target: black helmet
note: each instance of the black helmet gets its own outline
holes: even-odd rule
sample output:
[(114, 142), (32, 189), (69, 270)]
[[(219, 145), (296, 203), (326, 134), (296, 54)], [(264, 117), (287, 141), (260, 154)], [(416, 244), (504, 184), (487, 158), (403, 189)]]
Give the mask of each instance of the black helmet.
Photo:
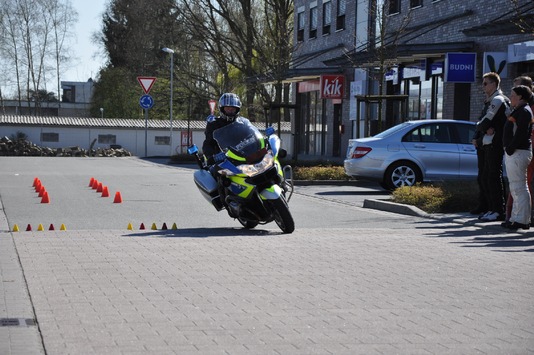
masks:
[[(228, 119), (226, 120), (231, 120), (235, 119), (238, 115), (241, 107), (241, 102), (239, 98), (236, 94), (232, 93), (224, 93), (220, 98), (218, 104), (221, 117)], [(225, 107), (235, 107), (236, 111), (232, 113), (225, 112)]]

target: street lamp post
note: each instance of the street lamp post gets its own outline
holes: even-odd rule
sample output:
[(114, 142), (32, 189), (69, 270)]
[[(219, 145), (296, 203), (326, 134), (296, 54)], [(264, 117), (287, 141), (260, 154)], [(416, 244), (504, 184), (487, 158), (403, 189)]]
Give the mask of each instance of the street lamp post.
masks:
[(100, 109), (101, 115), (102, 120), (103, 118), (104, 110), (105, 109), (101, 107)]
[(173, 149), (173, 62), (174, 50), (166, 47), (161, 49), (163, 51), (170, 54), (170, 157), (172, 157)]

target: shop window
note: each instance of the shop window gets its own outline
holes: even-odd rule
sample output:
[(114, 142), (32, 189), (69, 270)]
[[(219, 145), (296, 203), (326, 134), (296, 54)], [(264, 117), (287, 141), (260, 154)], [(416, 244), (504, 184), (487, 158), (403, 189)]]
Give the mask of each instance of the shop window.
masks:
[(116, 144), (116, 135), (108, 134), (110, 135), (98, 135), (98, 143), (103, 144)]
[(421, 7), (422, 5), (422, 0), (410, 0), (410, 8), (412, 8)]
[(304, 36), (305, 20), (304, 12), (302, 11), (303, 12), (299, 12), (297, 16), (298, 27), (297, 32), (297, 40), (298, 42), (302, 42), (304, 40)]
[(323, 4), (323, 29), (322, 35), (326, 35), (330, 34), (331, 22), (331, 2), (329, 1), (324, 3)]
[(346, 0), (338, 0), (337, 3), (337, 10), (336, 27), (336, 31), (344, 30), (345, 28), (345, 20), (346, 4)]
[(389, 3), (388, 14), (391, 15), (400, 13), (400, 0), (390, 0)]
[(170, 137), (168, 136), (156, 136), (155, 139), (155, 145), (170, 145)]
[(318, 14), (317, 7), (315, 6), (310, 9), (310, 23), (309, 38), (316, 38), (317, 36), (317, 32)]
[(59, 134), (57, 133), (48, 132), (46, 133), (41, 133), (41, 141), (44, 142), (59, 142)]

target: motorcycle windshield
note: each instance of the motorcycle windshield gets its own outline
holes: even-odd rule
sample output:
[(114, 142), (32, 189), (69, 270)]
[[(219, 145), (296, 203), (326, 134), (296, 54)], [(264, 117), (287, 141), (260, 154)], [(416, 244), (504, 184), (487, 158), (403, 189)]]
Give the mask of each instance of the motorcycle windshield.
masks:
[(237, 121), (237, 120), (230, 124), (214, 131), (213, 136), (217, 142), (222, 151), (225, 151), (230, 148), (234, 151), (239, 153), (240, 156), (244, 157), (248, 157), (253, 155), (264, 147), (264, 141), (263, 136), (259, 130), (248, 121)]

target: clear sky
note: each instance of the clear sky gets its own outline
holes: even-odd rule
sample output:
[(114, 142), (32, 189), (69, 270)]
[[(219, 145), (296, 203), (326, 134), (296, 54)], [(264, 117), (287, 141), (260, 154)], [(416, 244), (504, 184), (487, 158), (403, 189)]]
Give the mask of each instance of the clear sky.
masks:
[(98, 46), (90, 41), (93, 33), (100, 30), (102, 22), (101, 16), (105, 9), (108, 0), (71, 0), (72, 6), (78, 13), (78, 20), (75, 26), (75, 38), (72, 39), (70, 45), (70, 52), (73, 59), (65, 69), (61, 78), (62, 81), (86, 81), (90, 78), (95, 78), (101, 66), (105, 65), (105, 57), (99, 53)]

